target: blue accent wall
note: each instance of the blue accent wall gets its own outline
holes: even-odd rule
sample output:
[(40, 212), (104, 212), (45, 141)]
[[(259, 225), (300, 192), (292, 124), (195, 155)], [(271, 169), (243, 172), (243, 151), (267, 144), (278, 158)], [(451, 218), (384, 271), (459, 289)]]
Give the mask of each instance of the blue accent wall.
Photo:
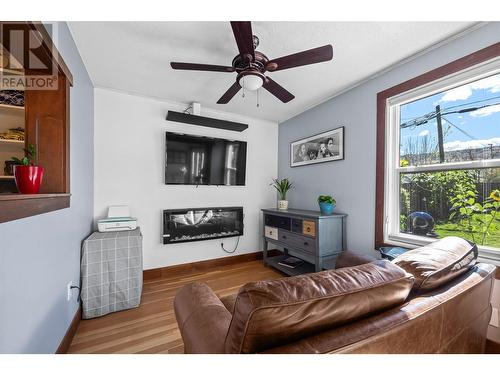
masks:
[(77, 293), (74, 292), (71, 301), (67, 301), (66, 286), (69, 281), (79, 284), (80, 276), (79, 270), (81, 241), (91, 232), (93, 211), (93, 86), (66, 23), (59, 21), (54, 41), (74, 76), (74, 85), (71, 89), (70, 117), (71, 208), (0, 224), (0, 353), (52, 353), (56, 351), (78, 308)]
[[(332, 194), (337, 200), (336, 211), (348, 214), (347, 225), (347, 249), (369, 252), (374, 250), (376, 158), (376, 93), (500, 41), (500, 22), (492, 22), (414, 59), (362, 84), (279, 125), (279, 142), (278, 173), (280, 178), (289, 177), (296, 186), (287, 196), (291, 207), (303, 209), (319, 209), (316, 200), (319, 194)], [(290, 142), (334, 128), (345, 125), (345, 160), (290, 168)], [(360, 58), (367, 59), (360, 50)], [(340, 73), (332, 71), (332, 75)]]

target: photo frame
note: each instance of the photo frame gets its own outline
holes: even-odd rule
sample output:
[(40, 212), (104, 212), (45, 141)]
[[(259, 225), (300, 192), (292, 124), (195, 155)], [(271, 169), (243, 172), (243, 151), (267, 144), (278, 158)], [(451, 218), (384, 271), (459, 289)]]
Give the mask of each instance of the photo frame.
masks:
[(295, 141), (290, 143), (290, 166), (294, 167), (325, 162), (340, 160), (344, 159), (344, 126)]

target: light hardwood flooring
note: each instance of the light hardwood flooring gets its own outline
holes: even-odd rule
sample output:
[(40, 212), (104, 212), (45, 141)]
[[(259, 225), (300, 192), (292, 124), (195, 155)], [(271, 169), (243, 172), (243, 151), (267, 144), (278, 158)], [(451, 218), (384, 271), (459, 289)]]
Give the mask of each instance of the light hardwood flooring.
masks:
[(218, 267), (208, 271), (188, 274), (181, 276), (151, 280), (144, 282), (141, 303), (138, 308), (118, 312), (102, 317), (81, 321), (70, 347), (67, 353), (183, 353), (183, 343), (177, 325), (173, 308), (173, 300), (177, 290), (185, 284), (196, 281), (206, 282), (220, 297), (236, 293), (241, 286), (248, 282), (260, 280), (281, 278), (281, 274), (263, 265), (259, 260)]

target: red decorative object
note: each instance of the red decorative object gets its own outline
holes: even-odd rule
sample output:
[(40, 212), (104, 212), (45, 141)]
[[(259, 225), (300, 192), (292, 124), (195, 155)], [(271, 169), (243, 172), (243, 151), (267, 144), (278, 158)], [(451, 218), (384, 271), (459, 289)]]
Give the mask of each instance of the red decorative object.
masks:
[(44, 171), (43, 167), (37, 166), (32, 166), (16, 165), (14, 168), (14, 173), (16, 184), (20, 194), (37, 194), (39, 191), (43, 176)]

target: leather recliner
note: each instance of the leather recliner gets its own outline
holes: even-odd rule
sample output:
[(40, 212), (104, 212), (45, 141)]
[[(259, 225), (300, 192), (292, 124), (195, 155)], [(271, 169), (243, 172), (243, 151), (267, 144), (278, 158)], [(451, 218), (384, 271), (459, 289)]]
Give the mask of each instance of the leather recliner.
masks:
[(282, 279), (249, 283), (242, 287), (237, 295), (220, 298), (204, 283), (192, 283), (181, 288), (175, 297), (174, 308), (186, 353), (470, 353), (483, 353), (485, 344), (487, 327), (491, 314), (490, 296), (494, 280), (495, 266), (477, 262), (477, 246), (457, 237), (449, 237), (427, 246), (407, 252), (393, 261), (378, 260), (348, 251), (341, 254), (337, 260), (337, 269)]

